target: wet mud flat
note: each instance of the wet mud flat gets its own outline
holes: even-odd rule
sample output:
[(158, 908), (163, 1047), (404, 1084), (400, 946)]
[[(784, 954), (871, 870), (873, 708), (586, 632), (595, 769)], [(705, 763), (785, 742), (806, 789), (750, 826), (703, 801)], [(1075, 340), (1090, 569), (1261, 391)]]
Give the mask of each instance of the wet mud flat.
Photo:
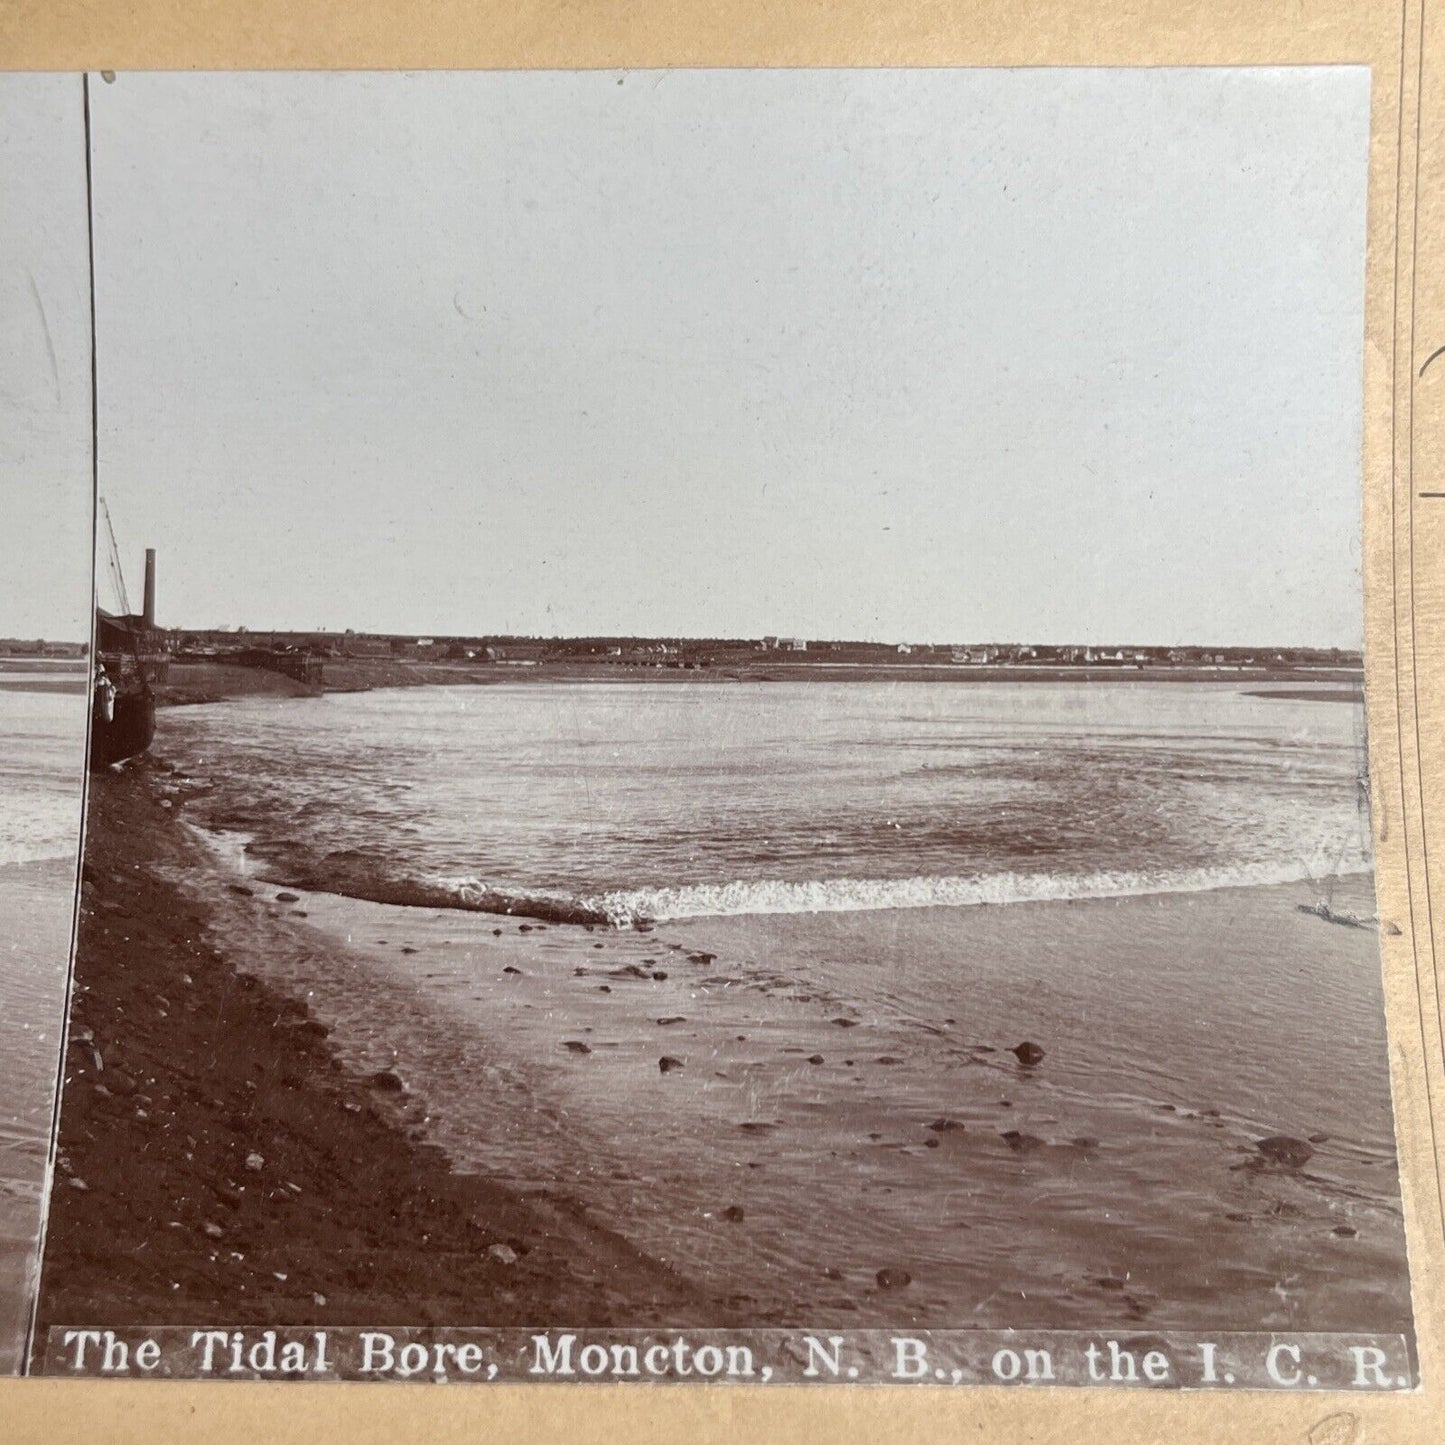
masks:
[(39, 1329), (61, 1323), (154, 1324), (232, 1323), (457, 1325), (555, 1320), (603, 1325), (644, 1317), (662, 1323), (723, 1322), (724, 1310), (686, 1280), (587, 1217), (574, 1198), (554, 1189), (525, 1192), (458, 1170), (407, 1123), (396, 1090), (347, 1072), (315, 1012), (217, 948), (211, 915), (171, 881), (209, 864), (204, 851), (177, 821), (181, 800), (148, 765), (94, 780), (56, 1178), (42, 1278)]
[(297, 889), (235, 870), (232, 863), (188, 875), (233, 954), (261, 959), (275, 986), (306, 1000), (355, 1076), (385, 1078), (408, 1125), (463, 1169), (578, 1198), (592, 1215), (756, 1324), (1407, 1330), (1409, 1301), (1386, 1068), (1376, 934), (1300, 911), (1325, 889), (1339, 907), (1370, 913), (1370, 878), (1122, 899), (772, 917), (701, 918), (625, 931), (370, 902)]

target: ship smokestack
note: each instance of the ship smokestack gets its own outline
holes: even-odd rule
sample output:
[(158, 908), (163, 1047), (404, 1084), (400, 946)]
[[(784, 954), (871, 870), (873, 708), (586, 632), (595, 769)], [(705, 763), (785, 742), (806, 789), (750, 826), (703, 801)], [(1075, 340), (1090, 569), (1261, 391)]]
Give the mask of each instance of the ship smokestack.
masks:
[(153, 547), (145, 550), (145, 570), (143, 612), (142, 619), (144, 628), (149, 631), (155, 629), (156, 551)]

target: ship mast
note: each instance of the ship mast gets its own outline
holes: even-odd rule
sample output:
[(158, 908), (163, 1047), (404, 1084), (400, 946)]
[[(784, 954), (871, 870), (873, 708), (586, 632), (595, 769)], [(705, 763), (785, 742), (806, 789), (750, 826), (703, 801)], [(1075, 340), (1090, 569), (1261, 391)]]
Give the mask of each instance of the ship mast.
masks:
[(99, 513), (104, 520), (108, 545), (108, 561), (111, 575), (121, 606), (122, 615), (129, 616), (132, 611), (124, 579), (122, 565), (113, 527), (113, 522), (104, 496), (98, 496), (97, 502)]

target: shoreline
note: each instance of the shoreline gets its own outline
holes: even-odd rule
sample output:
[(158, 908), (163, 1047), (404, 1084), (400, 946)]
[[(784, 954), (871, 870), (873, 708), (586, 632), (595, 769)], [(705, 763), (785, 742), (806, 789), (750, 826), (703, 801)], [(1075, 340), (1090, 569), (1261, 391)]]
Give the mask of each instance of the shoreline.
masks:
[(221, 663), (172, 663), (165, 682), (156, 685), (157, 704), (163, 708), (209, 704), (250, 697), (310, 697), (417, 686), (486, 686), (521, 683), (571, 682), (599, 685), (633, 683), (726, 685), (740, 683), (827, 683), (870, 682), (974, 684), (1020, 683), (1092, 685), (1101, 683), (1206, 684), (1258, 691), (1254, 695), (1279, 699), (1363, 700), (1363, 675), (1355, 669), (1227, 668), (1124, 668), (918, 664), (765, 663), (752, 666), (687, 669), (577, 662), (545, 662), (534, 665), (423, 662), (358, 659), (324, 660), (322, 683), (310, 685), (269, 669)]
[[(716, 920), (888, 914), (938, 909), (1070, 906), (1089, 903), (1178, 898), (1260, 889), (1312, 890), (1311, 901), (1297, 903), (1301, 911), (1314, 911), (1325, 920), (1373, 930), (1380, 923), (1375, 913), (1334, 917), (1317, 912), (1329, 902), (1319, 896), (1353, 880), (1373, 879), (1373, 866), (1339, 868), (1319, 876), (1307, 875), (1214, 878), (1175, 885), (1118, 883), (1106, 876), (1072, 879), (1082, 891), (1023, 893), (1013, 897), (925, 897), (829, 903), (817, 899), (792, 906), (720, 906), (674, 913), (609, 911), (603, 902), (556, 893), (512, 891), (417, 879), (390, 881), (367, 873), (349, 875), (340, 864), (314, 865), (303, 860), (275, 857), (246, 834), (196, 827), (200, 841), (250, 882), (273, 889), (292, 890), (387, 907), (450, 912), (471, 918), (643, 934), (667, 927), (705, 926)], [(874, 889), (942, 880), (841, 878), (828, 882), (846, 889)], [(792, 886), (785, 880), (767, 879), (734, 886), (786, 890)], [(179, 802), (187, 796), (184, 787), (173, 794)]]
[(679, 1275), (590, 1220), (571, 1197), (556, 1190), (520, 1191), (490, 1179), (460, 1172), (404, 1122), (395, 1091), (344, 1070), (322, 1024), (300, 1003), (223, 956), (208, 938), (210, 918), (168, 877), (195, 865), (197, 848), (156, 794), (154, 766), (94, 778), (58, 1157), (42, 1276), (36, 1360), (48, 1326), (99, 1320), (109, 1324), (188, 1324), (217, 1317), (233, 1323), (474, 1325), (613, 1324), (643, 1316), (661, 1325), (723, 1322), (728, 1311)]

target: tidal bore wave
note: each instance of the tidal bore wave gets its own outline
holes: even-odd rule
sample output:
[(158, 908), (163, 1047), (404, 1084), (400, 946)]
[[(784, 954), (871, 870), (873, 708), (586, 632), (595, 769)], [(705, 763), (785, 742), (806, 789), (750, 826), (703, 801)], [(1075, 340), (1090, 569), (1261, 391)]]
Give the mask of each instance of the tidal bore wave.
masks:
[(764, 880), (613, 891), (577, 896), (556, 892), (497, 889), (474, 879), (441, 879), (399, 886), (385, 901), (450, 907), (557, 922), (622, 927), (699, 917), (840, 912), (991, 905), (1209, 891), (1224, 888), (1274, 885), (1370, 871), (1368, 859), (1356, 858), (1322, 867), (1288, 866), (1273, 862), (1171, 871), (1114, 871), (1068, 874), (1007, 872), (970, 876), (917, 877), (897, 879)]

